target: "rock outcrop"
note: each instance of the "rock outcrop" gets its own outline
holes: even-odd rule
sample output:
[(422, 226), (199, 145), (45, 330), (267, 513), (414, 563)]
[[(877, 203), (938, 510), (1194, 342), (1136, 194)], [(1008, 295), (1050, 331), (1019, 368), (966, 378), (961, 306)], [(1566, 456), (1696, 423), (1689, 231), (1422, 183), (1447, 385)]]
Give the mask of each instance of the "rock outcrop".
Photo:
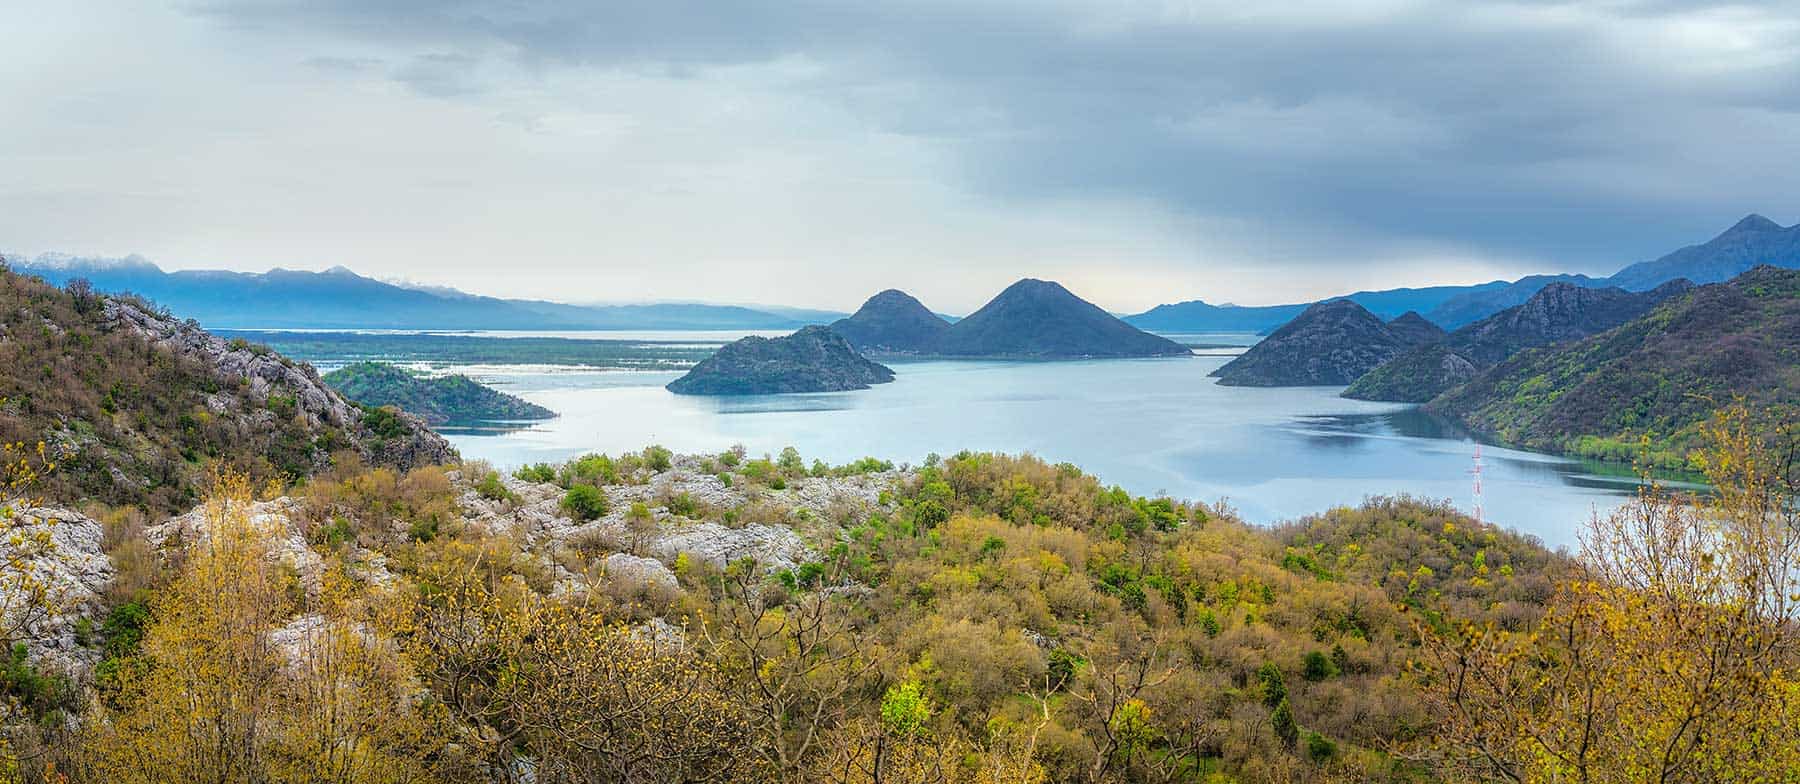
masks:
[[(115, 574), (113, 565), (103, 550), (103, 528), (99, 522), (76, 512), (58, 508), (28, 507), (14, 509), (0, 541), (0, 558), (19, 563), (18, 575), (43, 593), (35, 597), (26, 593), (12, 593), (0, 598), (1, 623), (18, 630), (35, 665), (62, 672), (74, 672), (90, 667), (98, 658), (97, 650), (82, 645), (78, 633), (85, 619), (90, 625), (103, 611), (103, 594)], [(10, 590), (22, 586), (9, 582), (5, 587)]]
[[(149, 311), (128, 299), (106, 298), (103, 315), (108, 329), (127, 332), (212, 368), (223, 384), (208, 396), (208, 405), (217, 413), (249, 408), (271, 418), (282, 415), (270, 409), (271, 399), (292, 400), (293, 413), (314, 429), (331, 428), (343, 431), (367, 461), (404, 468), (455, 461), (456, 453), (446, 440), (429, 429), (422, 420), (402, 412), (385, 421), (365, 416), (365, 411), (325, 384), (314, 368), (242, 341), (228, 341), (205, 331), (196, 324)], [(321, 464), (328, 454), (318, 454)]]

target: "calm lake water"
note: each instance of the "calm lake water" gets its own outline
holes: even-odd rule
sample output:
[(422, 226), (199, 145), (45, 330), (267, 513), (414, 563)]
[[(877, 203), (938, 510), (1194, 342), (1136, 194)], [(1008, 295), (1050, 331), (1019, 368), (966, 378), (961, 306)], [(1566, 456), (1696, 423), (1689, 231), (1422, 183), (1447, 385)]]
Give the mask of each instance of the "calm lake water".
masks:
[[(588, 451), (620, 452), (658, 443), (682, 452), (715, 452), (741, 442), (755, 455), (794, 445), (805, 458), (840, 463), (868, 455), (917, 464), (932, 452), (948, 455), (962, 449), (1033, 453), (1053, 461), (1067, 461), (1136, 493), (1162, 493), (1202, 501), (1225, 500), (1251, 521), (1269, 523), (1360, 501), (1368, 496), (1406, 493), (1470, 506), (1474, 443), (1408, 407), (1340, 399), (1335, 388), (1263, 389), (1220, 387), (1209, 376), (1234, 350), (1187, 358), (1058, 362), (923, 361), (891, 363), (898, 381), (859, 392), (732, 398), (679, 397), (661, 388), (680, 373), (535, 367), (469, 366), (456, 369), (558, 412), (561, 417), (516, 430), (447, 429), (461, 453), (506, 467), (537, 461), (560, 461)], [(1584, 520), (1619, 503), (1635, 486), (1629, 478), (1599, 475), (1579, 462), (1487, 446), (1485, 496), (1488, 518), (1539, 536), (1551, 546), (1572, 545)]]

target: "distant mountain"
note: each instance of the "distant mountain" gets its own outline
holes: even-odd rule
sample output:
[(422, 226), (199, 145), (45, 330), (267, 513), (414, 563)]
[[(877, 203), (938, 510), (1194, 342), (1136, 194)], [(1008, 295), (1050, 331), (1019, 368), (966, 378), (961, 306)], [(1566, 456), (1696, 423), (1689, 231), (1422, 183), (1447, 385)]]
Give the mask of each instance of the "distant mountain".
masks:
[(674, 393), (692, 395), (740, 395), (842, 391), (866, 389), (875, 384), (891, 382), (895, 377), (891, 369), (863, 357), (839, 334), (826, 327), (813, 325), (781, 338), (747, 337), (726, 345), (666, 387)]
[(1755, 411), (1800, 404), (1800, 272), (1763, 265), (1728, 282), (1704, 286), (1670, 298), (1647, 313), (1609, 331), (1569, 344), (1522, 352), (1430, 402), (1426, 409), (1460, 421), (1481, 434), (1524, 447), (1618, 459), (1636, 458), (1635, 436), (1652, 435), (1661, 462), (1679, 464), (1694, 441), (1696, 429), (1717, 407), (1742, 396)]
[(1617, 288), (1593, 289), (1559, 281), (1544, 287), (1526, 302), (1454, 331), (1438, 345), (1414, 348), (1370, 371), (1345, 390), (1344, 397), (1402, 402), (1424, 402), (1458, 384), (1468, 381), (1481, 369), (1497, 364), (1522, 350), (1576, 340), (1611, 329), (1646, 312), (1665, 299), (1692, 289), (1692, 284), (1683, 280), (1667, 283), (1650, 292), (1630, 292)]
[(323, 381), (351, 400), (366, 406), (392, 406), (418, 416), (432, 426), (455, 423), (550, 419), (556, 416), (555, 412), (522, 399), (484, 386), (461, 374), (433, 377), (420, 376), (390, 364), (375, 362), (359, 362), (344, 367), (323, 376)]
[[(1800, 269), (1800, 224), (1784, 228), (1767, 218), (1753, 213), (1708, 243), (1683, 248), (1656, 260), (1630, 265), (1611, 277), (1596, 278), (1578, 274), (1531, 275), (1514, 281), (1495, 281), (1482, 284), (1359, 292), (1334, 299), (1351, 299), (1386, 320), (1412, 309), (1424, 314), (1432, 323), (1453, 330), (1525, 302), (1550, 283), (1564, 283), (1591, 288), (1619, 287), (1631, 291), (1646, 291), (1673, 280), (1684, 278), (1699, 285), (1727, 280), (1758, 264)], [(1125, 321), (1141, 328), (1164, 333), (1195, 332), (1251, 332), (1263, 334), (1300, 314), (1309, 303), (1266, 306), (1213, 305), (1199, 300), (1160, 305), (1143, 313), (1123, 317)]]
[(1315, 304), (1238, 357), (1213, 372), (1223, 386), (1345, 386), (1373, 368), (1417, 344), (1417, 330), (1404, 328), (1398, 333), (1370, 311), (1347, 298)]
[(1629, 266), (1609, 279), (1608, 283), (1630, 290), (1646, 290), (1678, 278), (1685, 278), (1698, 286), (1730, 280), (1755, 267), (1764, 264), (1786, 268), (1800, 268), (1800, 224), (1784, 228), (1764, 216), (1751, 214), (1720, 235), (1704, 244), (1682, 248), (1658, 259)]
[(219, 271), (165, 271), (137, 256), (115, 259), (87, 259), (47, 254), (28, 262), (14, 261), (14, 270), (60, 285), (73, 278), (85, 278), (103, 293), (134, 293), (213, 329), (519, 329), (544, 330), (613, 329), (792, 329), (811, 322), (807, 319), (727, 305), (669, 304), (582, 306), (540, 301), (503, 299), (469, 294), (452, 289), (405, 286), (364, 277), (340, 267), (321, 272), (276, 269), (262, 274)]
[(899, 290), (889, 289), (872, 296), (852, 315), (831, 324), (831, 328), (859, 350), (868, 353), (920, 354), (932, 352), (937, 343), (950, 328), (950, 324), (934, 314), (915, 298)]
[(936, 343), (930, 353), (953, 357), (993, 357), (1031, 359), (1055, 359), (1169, 356), (1187, 356), (1193, 353), (1183, 345), (1138, 329), (1077, 296), (1055, 282), (1025, 278), (1009, 286), (980, 309), (950, 326)]
[(1459, 295), (1429, 313), (1434, 322), (1454, 328), (1523, 302), (1550, 283), (1564, 282), (1591, 288), (1616, 287), (1631, 291), (1647, 291), (1670, 281), (1685, 279), (1697, 285), (1727, 281), (1760, 264), (1784, 268), (1800, 268), (1800, 224), (1784, 228), (1764, 216), (1751, 214), (1708, 242), (1679, 249), (1656, 260), (1632, 264), (1608, 278), (1592, 278), (1582, 275), (1543, 275), (1527, 277), (1499, 289)]
[(1401, 339), (1411, 344), (1418, 345), (1433, 343), (1443, 340), (1447, 333), (1441, 328), (1428, 320), (1415, 311), (1408, 311), (1387, 323), (1388, 329)]
[(1577, 274), (1562, 275), (1533, 275), (1494, 288), (1463, 293), (1449, 299), (1430, 311), (1429, 317), (1433, 322), (1453, 330), (1501, 311), (1524, 303), (1545, 287), (1554, 284), (1563, 284), (1584, 287), (1599, 287), (1605, 285), (1604, 280)]
[[(1143, 329), (1166, 333), (1195, 332), (1241, 332), (1266, 333), (1292, 320), (1314, 302), (1268, 306), (1214, 305), (1198, 300), (1160, 305), (1146, 312), (1123, 317), (1126, 322)], [(1350, 299), (1383, 319), (1392, 319), (1409, 312), (1430, 312), (1448, 299), (1467, 293), (1493, 290), (1510, 285), (1502, 280), (1469, 286), (1447, 286), (1365, 291), (1331, 299)]]

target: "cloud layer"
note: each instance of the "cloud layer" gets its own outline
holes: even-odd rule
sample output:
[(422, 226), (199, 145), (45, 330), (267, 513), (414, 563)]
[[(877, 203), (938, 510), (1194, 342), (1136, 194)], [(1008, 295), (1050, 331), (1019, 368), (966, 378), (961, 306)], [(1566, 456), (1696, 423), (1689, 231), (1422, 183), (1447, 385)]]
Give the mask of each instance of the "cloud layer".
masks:
[(557, 3), (526, 0), (236, 0), (165, 8), (71, 4), (51, 13), (10, 12), (26, 67), (0, 74), (0, 96), (18, 111), (0, 129), (0, 243), (13, 248), (145, 254), (169, 264), (246, 267), (337, 265), (500, 293), (584, 300), (686, 298), (852, 307), (868, 292), (898, 284), (944, 310), (967, 310), (1016, 276), (1056, 276), (1114, 310), (1188, 297), (1251, 302), (1292, 301), (1366, 287), (1468, 281), (1545, 270), (1607, 271), (1707, 237), (1750, 210), (1800, 220), (1800, 135), (1800, 6), (1792, 2), (1223, 2)]

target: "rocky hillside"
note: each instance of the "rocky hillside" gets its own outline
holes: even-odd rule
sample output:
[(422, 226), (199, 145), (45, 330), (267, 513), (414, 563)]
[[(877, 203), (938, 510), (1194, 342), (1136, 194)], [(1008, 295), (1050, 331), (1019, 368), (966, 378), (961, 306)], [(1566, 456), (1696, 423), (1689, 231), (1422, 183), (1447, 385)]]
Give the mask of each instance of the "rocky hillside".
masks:
[(832, 324), (831, 328), (846, 339), (856, 349), (865, 353), (917, 354), (929, 353), (950, 327), (948, 322), (934, 314), (915, 298), (897, 289), (889, 289), (872, 296), (852, 315)]
[(704, 395), (737, 395), (824, 392), (866, 389), (875, 384), (891, 382), (895, 376), (891, 370), (862, 356), (840, 335), (827, 327), (814, 325), (780, 338), (747, 337), (726, 345), (666, 387), (677, 394)]
[(41, 490), (47, 500), (67, 503), (83, 499), (169, 511), (193, 504), (197, 486), (212, 462), (237, 467), (260, 479), (294, 480), (329, 465), (335, 452), (355, 452), (365, 462), (406, 467), (445, 461), (455, 456), (448, 444), (414, 417), (356, 406), (326, 385), (312, 368), (243, 341), (226, 341), (133, 299), (102, 296), (77, 284), (63, 290), (7, 270), (0, 277), (0, 440), (44, 445), (56, 465)]
[(1031, 359), (1057, 359), (1172, 356), (1188, 356), (1192, 352), (1180, 344), (1133, 327), (1053, 282), (1025, 278), (1011, 285), (976, 312), (950, 326), (935, 345), (931, 353), (950, 357), (986, 357)]
[(1761, 266), (1729, 282), (1705, 286), (1671, 298), (1644, 315), (1617, 328), (1568, 345), (1523, 352), (1430, 402), (1427, 409), (1463, 422), (1473, 430), (1504, 441), (1533, 448), (1629, 459), (1636, 453), (1627, 442), (1643, 434), (1655, 438), (1666, 460), (1678, 462), (1699, 423), (1718, 407), (1742, 395), (1758, 411), (1800, 404), (1800, 272)]
[(1422, 332), (1416, 329), (1393, 330), (1379, 318), (1351, 300), (1335, 300), (1316, 304), (1235, 359), (1211, 373), (1227, 386), (1336, 386), (1348, 384), (1371, 369), (1411, 348)]
[(1416, 311), (1409, 311), (1386, 323), (1387, 328), (1397, 337), (1413, 345), (1422, 345), (1442, 341), (1448, 335), (1442, 328), (1422, 316)]
[(1610, 329), (1644, 313), (1666, 298), (1692, 289), (1686, 280), (1671, 281), (1649, 292), (1630, 292), (1617, 288), (1588, 288), (1560, 282), (1545, 287), (1526, 302), (1459, 329), (1445, 338), (1442, 346), (1418, 346), (1370, 371), (1343, 393), (1345, 397), (1403, 402), (1424, 402), (1473, 377), (1479, 370), (1497, 364), (1522, 350), (1580, 339)]
[(421, 418), (431, 426), (458, 423), (548, 419), (556, 416), (555, 412), (517, 397), (486, 387), (461, 374), (432, 377), (421, 376), (386, 363), (359, 362), (326, 374), (322, 380), (351, 400), (367, 406), (393, 406)]

